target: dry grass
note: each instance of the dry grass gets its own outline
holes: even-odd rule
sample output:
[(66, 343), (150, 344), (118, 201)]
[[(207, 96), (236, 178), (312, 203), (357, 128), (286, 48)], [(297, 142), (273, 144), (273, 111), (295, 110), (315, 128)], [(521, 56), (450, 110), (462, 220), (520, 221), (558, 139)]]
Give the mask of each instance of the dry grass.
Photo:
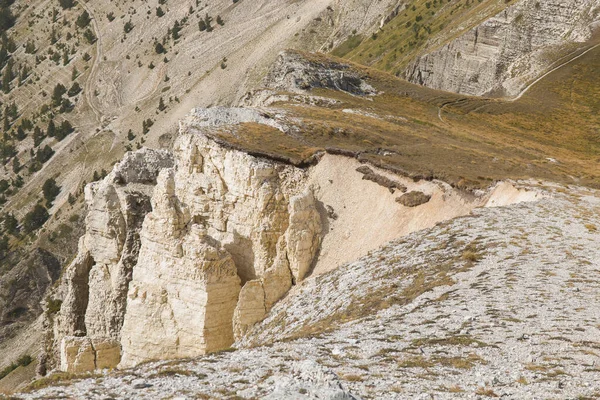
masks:
[[(600, 176), (600, 165), (596, 162), (600, 157), (600, 107), (598, 83), (594, 79), (600, 72), (600, 47), (550, 75), (515, 102), (456, 95), (414, 85), (386, 73), (355, 64), (349, 64), (382, 93), (372, 98), (364, 98), (326, 89), (313, 89), (312, 94), (329, 97), (338, 101), (335, 105), (310, 106), (292, 101), (274, 104), (286, 112), (290, 133), (285, 134), (273, 128), (255, 124), (244, 124), (235, 130), (219, 131), (216, 135), (222, 140), (255, 153), (299, 165), (309, 165), (317, 153), (325, 151), (350, 155), (363, 161), (419, 179), (439, 178), (464, 189), (487, 187), (496, 180), (532, 178), (567, 183), (577, 179), (581, 184), (594, 186)], [(337, 59), (322, 55), (305, 55), (311, 61), (325, 64)], [(447, 103), (453, 104), (443, 108), (443, 123), (438, 117), (438, 108)], [(368, 111), (368, 115), (342, 112), (346, 109)], [(549, 162), (548, 158), (557, 159), (558, 163)], [(572, 99), (572, 91), (579, 94)]]
[(490, 397), (499, 397), (492, 389), (483, 387), (479, 387), (476, 391), (475, 393), (478, 395)]

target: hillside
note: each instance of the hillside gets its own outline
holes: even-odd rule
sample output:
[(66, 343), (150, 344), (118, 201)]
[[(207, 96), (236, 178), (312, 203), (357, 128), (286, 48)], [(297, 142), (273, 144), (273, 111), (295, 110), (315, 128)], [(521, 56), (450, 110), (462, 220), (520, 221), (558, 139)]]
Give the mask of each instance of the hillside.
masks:
[(506, 396), (514, 398), (596, 398), (600, 392), (597, 381), (597, 288), (598, 254), (593, 253), (598, 239), (598, 193), (584, 188), (556, 186), (549, 188), (549, 197), (539, 202), (483, 210), (391, 242), (357, 261), (299, 284), (245, 340), (234, 344), (236, 350), (192, 359), (149, 363), (134, 369), (79, 378), (68, 375), (58, 375), (33, 385), (34, 391), (16, 398), (76, 397), (98, 399), (109, 394), (114, 398), (198, 397), (285, 398), (398, 398), (433, 397), (445, 399), (482, 398)]
[(567, 397), (594, 398), (600, 391), (593, 377), (597, 361), (595, 280), (600, 142), (599, 97), (600, 47), (596, 33), (599, 1), (381, 1), (246, 2), (89, 2), (17, 1), (0, 6), (14, 14), (0, 43), (4, 106), (0, 286), (0, 393), (26, 390), (16, 398), (147, 398), (180, 396), (262, 398), (380, 398)]
[[(6, 51), (1, 74), (6, 82), (0, 100), (3, 105), (3, 168), (0, 174), (2, 217), (0, 293), (1, 329), (0, 353), (9, 352), (0, 358), (0, 367), (6, 366), (38, 341), (39, 335), (22, 338), (23, 328), (40, 316), (46, 292), (77, 252), (77, 238), (82, 235), (85, 210), (84, 189), (86, 183), (102, 178), (126, 152), (144, 146), (155, 147), (168, 146), (180, 120), (196, 105), (233, 104), (257, 81), (280, 50), (297, 42), (307, 49), (319, 48), (332, 30), (363, 29), (374, 21), (386, 6), (385, 2), (372, 9), (369, 17), (356, 20), (357, 2), (332, 8), (327, 0), (307, 3), (279, 2), (275, 8), (268, 2), (150, 2), (135, 1), (125, 2), (22, 1), (16, 0), (10, 7), (15, 26), (7, 26), (0, 52)], [(322, 15), (336, 20), (333, 24), (323, 22)]]

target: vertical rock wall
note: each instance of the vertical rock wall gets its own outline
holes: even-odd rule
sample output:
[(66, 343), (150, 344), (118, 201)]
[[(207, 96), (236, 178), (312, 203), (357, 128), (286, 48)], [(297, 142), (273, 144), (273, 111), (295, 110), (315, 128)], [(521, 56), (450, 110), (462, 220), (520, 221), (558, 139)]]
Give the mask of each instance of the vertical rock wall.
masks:
[[(165, 151), (143, 150), (133, 153), (128, 153), (107, 177), (86, 187), (85, 196), (88, 207), (88, 214), (86, 218), (86, 234), (80, 239), (78, 254), (67, 268), (62, 280), (63, 301), (61, 309), (54, 322), (52, 347), (55, 354), (62, 353), (62, 370), (89, 368), (89, 363), (72, 360), (70, 368), (65, 357), (69, 354), (80, 354), (79, 358), (89, 358), (90, 343), (78, 341), (71, 338), (86, 336), (95, 340), (113, 343), (118, 343), (125, 313), (126, 296), (133, 268), (137, 260), (140, 247), (139, 232), (145, 216), (150, 210), (150, 197), (158, 172), (162, 169), (173, 165), (172, 155)], [(97, 365), (103, 365), (101, 353)], [(112, 354), (110, 364), (115, 364), (115, 358)], [(66, 345), (62, 338), (69, 338)], [(71, 351), (60, 351), (66, 347)]]
[(62, 370), (74, 372), (113, 366), (127, 367), (149, 359), (187, 357), (227, 348), (253, 324), (263, 319), (275, 302), (308, 273), (319, 250), (321, 238), (321, 218), (312, 189), (306, 185), (306, 172), (298, 168), (251, 156), (243, 152), (227, 148), (193, 129), (177, 138), (172, 155), (147, 150), (130, 154), (102, 181), (87, 186), (86, 195), (89, 211), (86, 221), (86, 235), (80, 239), (79, 254), (67, 269), (63, 282), (64, 303), (54, 325), (53, 346)]
[(528, 82), (536, 78), (556, 57), (544, 57), (545, 53), (553, 50), (553, 46), (563, 45), (570, 42), (583, 42), (590, 38), (595, 22), (599, 21), (600, 2), (596, 0), (522, 0), (440, 48), (417, 58), (406, 70), (406, 77), (409, 81), (433, 88), (459, 93), (474, 95), (483, 95), (493, 93), (504, 95), (517, 95)]
[(132, 366), (146, 359), (188, 357), (226, 348), (251, 325), (263, 319), (274, 303), (289, 290), (294, 279), (302, 279), (316, 255), (321, 233), (320, 218), (311, 189), (297, 195), (305, 179), (303, 170), (254, 157), (239, 151), (225, 148), (198, 132), (180, 136), (174, 146), (176, 168), (162, 170), (152, 198), (152, 212), (146, 217), (141, 233), (141, 250), (129, 290), (125, 320), (122, 331), (122, 367)]

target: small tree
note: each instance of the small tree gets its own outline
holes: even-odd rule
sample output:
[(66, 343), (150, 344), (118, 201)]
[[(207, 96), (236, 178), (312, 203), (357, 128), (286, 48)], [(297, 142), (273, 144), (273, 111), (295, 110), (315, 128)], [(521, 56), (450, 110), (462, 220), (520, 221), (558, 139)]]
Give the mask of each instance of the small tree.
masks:
[(213, 29), (213, 27), (211, 25), (211, 23), (213, 19), (207, 14), (206, 13), (204, 20), (206, 26), (206, 30), (207, 32), (211, 32)]
[(69, 9), (75, 6), (75, 0), (59, 0), (59, 2), (60, 6), (64, 9)]
[(54, 122), (53, 119), (51, 119), (48, 124), (47, 131), (47, 136), (52, 137), (54, 137), (56, 133), (56, 127)]
[(40, 145), (44, 138), (44, 135), (40, 128), (37, 125), (34, 129), (33, 133), (34, 147), (36, 147)]
[(45, 207), (38, 203), (33, 210), (26, 214), (23, 221), (23, 227), (26, 232), (30, 233), (38, 229), (48, 220), (49, 216), (48, 212)]
[(133, 28), (134, 27), (131, 21), (129, 21), (125, 23), (124, 28), (124, 32), (127, 33), (131, 32), (131, 31)]
[(156, 16), (160, 18), (161, 17), (165, 15), (165, 14), (161, 7), (159, 7), (161, 6), (157, 7), (156, 12)]
[(13, 159), (12, 168), (14, 173), (18, 173), (21, 169), (21, 166), (18, 157), (14, 157)]
[(67, 95), (70, 97), (72, 97), (80, 93), (82, 89), (81, 89), (80, 85), (76, 82), (75, 81), (69, 90), (68, 89)]
[(94, 33), (88, 28), (84, 33), (84, 37), (89, 44), (91, 44), (95, 43), (97, 39)]
[(82, 14), (76, 19), (76, 25), (81, 28), (84, 28), (88, 26), (91, 21), (91, 19), (89, 13), (88, 14), (87, 10), (84, 10)]
[(159, 111), (164, 111), (166, 108), (166, 106), (164, 102), (164, 99), (161, 97), (159, 101), (159, 105), (158, 107)]
[(3, 226), (6, 232), (10, 234), (14, 235), (17, 233), (18, 229), (18, 221), (14, 216), (14, 215), (10, 213), (6, 213), (4, 216), (3, 221)]
[(180, 34), (181, 28), (180, 24), (178, 20), (176, 20), (172, 29), (172, 32), (171, 30), (173, 40), (177, 40), (180, 38)]
[(47, 206), (50, 207), (52, 203), (60, 192), (60, 187), (56, 183), (56, 182), (53, 178), (49, 178), (44, 182), (42, 189), (44, 197), (46, 201)]
[(57, 84), (53, 90), (53, 93), (51, 98), (52, 102), (52, 105), (56, 107), (60, 105), (62, 101), (62, 97), (67, 91), (66, 87), (63, 85), (59, 83), (60, 84)]
[(224, 21), (223, 20), (220, 16), (219, 14), (216, 19), (217, 24), (221, 25), (222, 26), (224, 25)]
[(155, 44), (155, 51), (157, 54), (161, 54), (166, 52), (165, 48), (164, 48), (163, 44), (157, 41)]

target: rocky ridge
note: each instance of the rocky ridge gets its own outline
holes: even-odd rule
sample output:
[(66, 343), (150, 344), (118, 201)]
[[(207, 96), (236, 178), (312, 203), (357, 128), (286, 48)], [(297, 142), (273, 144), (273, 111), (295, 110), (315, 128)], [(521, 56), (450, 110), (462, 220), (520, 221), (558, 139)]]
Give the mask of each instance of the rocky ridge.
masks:
[[(181, 123), (181, 131), (174, 144), (172, 152), (144, 150), (128, 154), (103, 181), (89, 185), (85, 190), (89, 211), (78, 255), (67, 269), (62, 286), (54, 295), (63, 302), (60, 313), (49, 316), (47, 348), (50, 367), (59, 365), (63, 371), (78, 372), (111, 366), (130, 367), (147, 360), (190, 357), (227, 348), (267, 315), (278, 300), (310, 273), (321, 274), (363, 255), (388, 241), (445, 220), (469, 213), (475, 206), (502, 205), (538, 196), (505, 184), (475, 195), (462, 194), (440, 181), (416, 181), (373, 167), (364, 166), (357, 159), (322, 153), (311, 168), (302, 168), (266, 158), (256, 157), (214, 138), (212, 134), (248, 122), (286, 129), (285, 114), (271, 108), (268, 115), (260, 108), (218, 108), (196, 109)], [(402, 205), (397, 194), (409, 191), (422, 193), (420, 204)]]

